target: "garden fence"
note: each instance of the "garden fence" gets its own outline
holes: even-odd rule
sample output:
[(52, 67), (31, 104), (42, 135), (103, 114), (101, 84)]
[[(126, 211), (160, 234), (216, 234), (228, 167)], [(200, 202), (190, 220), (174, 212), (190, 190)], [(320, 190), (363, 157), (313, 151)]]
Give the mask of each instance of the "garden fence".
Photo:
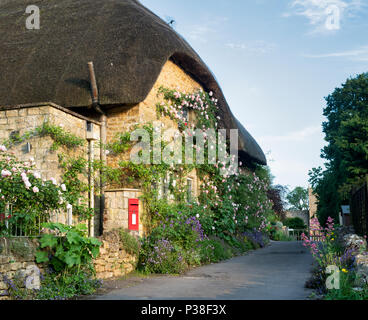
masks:
[[(11, 205), (7, 204), (5, 207), (4, 213), (0, 213), (0, 236), (15, 237), (36, 237), (41, 235), (43, 230), (42, 223), (51, 222), (60, 222), (60, 212), (45, 213), (42, 215), (33, 216), (30, 214), (24, 213), (20, 214), (18, 213), (14, 213)], [(72, 210), (71, 205), (68, 209), (67, 220), (67, 224), (72, 225)]]
[(312, 241), (318, 241), (316, 242), (322, 241), (322, 233), (319, 231), (308, 228), (306, 229), (289, 229), (289, 236), (293, 237), (296, 241), (302, 241), (302, 234), (304, 233), (306, 236), (309, 235), (309, 239)]
[(296, 241), (300, 241), (302, 240), (302, 236), (301, 235), (306, 233), (306, 230), (304, 229), (288, 229), (289, 233), (289, 236), (293, 237)]
[(367, 176), (365, 184), (360, 187), (354, 190), (353, 191), (351, 197), (350, 204), (351, 216), (353, 225), (356, 233), (360, 235), (368, 235), (368, 183)]

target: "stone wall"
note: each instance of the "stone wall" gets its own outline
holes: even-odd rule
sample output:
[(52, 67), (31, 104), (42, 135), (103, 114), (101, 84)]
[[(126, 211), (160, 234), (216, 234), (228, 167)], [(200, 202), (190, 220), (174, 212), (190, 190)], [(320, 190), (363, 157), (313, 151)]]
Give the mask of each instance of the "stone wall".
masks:
[(291, 210), (285, 212), (285, 218), (295, 218), (297, 217), (302, 219), (304, 223), (308, 228), (309, 224), (309, 211), (307, 210)]
[[(136, 189), (117, 189), (113, 190), (105, 190), (105, 199), (104, 222), (103, 224), (104, 228), (104, 233), (115, 229), (120, 228), (128, 229), (128, 203), (129, 199), (138, 199), (141, 195), (140, 190)], [(142, 201), (139, 201), (139, 234), (142, 235), (144, 234), (144, 226), (143, 222), (144, 214), (143, 205)]]
[[(30, 130), (40, 126), (46, 121), (56, 126), (62, 127), (65, 131), (69, 132), (82, 139), (86, 139), (86, 118), (80, 117), (71, 113), (66, 109), (51, 105), (47, 105), (0, 110), (0, 140), (8, 139), (12, 133), (17, 132), (22, 135)], [(41, 173), (42, 178), (49, 179), (52, 177), (60, 181), (61, 170), (58, 161), (58, 153), (65, 152), (71, 155), (88, 156), (88, 147), (87, 140), (83, 147), (70, 150), (62, 147), (57, 151), (52, 151), (51, 148), (53, 141), (49, 136), (40, 137), (36, 136), (15, 146), (11, 149), (20, 160), (28, 161), (31, 156), (35, 159), (36, 165), (36, 169)], [(94, 128), (94, 134), (99, 140), (99, 125), (95, 123)], [(31, 150), (27, 153), (26, 146), (27, 141), (31, 146)], [(99, 158), (99, 151), (97, 147), (95, 149), (95, 158)]]
[[(38, 271), (43, 274), (45, 270), (45, 265), (35, 263), (35, 253), (39, 245), (38, 240), (29, 238), (21, 237), (23, 238), (0, 238), (0, 300), (5, 300), (10, 299), (8, 294), (9, 282), (13, 282), (16, 277), (20, 276), (21, 282), (25, 286), (26, 277), (38, 275)], [(124, 248), (120, 239), (119, 230), (113, 230), (108, 232), (98, 238), (103, 243), (100, 249), (100, 254), (98, 258), (94, 260), (96, 272), (96, 277), (100, 279), (105, 279), (123, 276), (135, 270), (137, 262), (137, 257), (127, 252)]]
[[(0, 111), (0, 142), (9, 139), (10, 135), (16, 132), (21, 136), (31, 130), (41, 126), (46, 121), (53, 125), (61, 127), (65, 131), (85, 140), (85, 145), (72, 149), (61, 146), (55, 152), (51, 148), (54, 142), (50, 136), (35, 136), (23, 142), (12, 147), (10, 151), (14, 152), (19, 160), (27, 161), (32, 157), (36, 165), (35, 170), (39, 172), (42, 178), (48, 180), (53, 177), (60, 183), (63, 172), (59, 165), (58, 154), (64, 153), (71, 157), (82, 157), (88, 160), (87, 123), (91, 120), (74, 113), (69, 110), (50, 103), (42, 105), (28, 105), (16, 107), (10, 107)], [(100, 133), (100, 126), (98, 122), (93, 121), (92, 132), (97, 142), (94, 142), (94, 159), (100, 159), (100, 152), (98, 144)], [(53, 216), (51, 220), (66, 223), (66, 213)], [(99, 213), (96, 209), (96, 221), (99, 222)], [(95, 232), (99, 231), (97, 222), (95, 225)], [(27, 150), (27, 142), (30, 143), (31, 149)], [(87, 182), (87, 177), (80, 177)]]
[(120, 277), (130, 273), (136, 268), (137, 261), (137, 257), (133, 255), (128, 253), (123, 246), (119, 234), (119, 230), (112, 230), (108, 232), (104, 232), (103, 236), (99, 237), (99, 239), (103, 244), (100, 248), (100, 254), (98, 258), (94, 261), (96, 272), (97, 278), (102, 279), (106, 279), (116, 277)]
[(0, 238), (0, 300), (9, 299), (7, 288), (9, 288), (9, 281), (14, 281), (14, 278), (19, 276), (23, 285), (25, 280), (28, 276), (33, 276), (38, 274), (38, 270), (43, 273), (43, 266), (35, 263), (35, 252), (38, 246), (38, 242), (37, 239), (20, 238)]

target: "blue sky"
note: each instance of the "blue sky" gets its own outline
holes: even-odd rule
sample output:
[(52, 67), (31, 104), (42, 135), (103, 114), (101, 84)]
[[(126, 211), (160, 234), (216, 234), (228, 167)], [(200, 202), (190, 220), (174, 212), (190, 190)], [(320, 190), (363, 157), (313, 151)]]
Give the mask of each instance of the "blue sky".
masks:
[(195, 0), (141, 0), (141, 3), (165, 20), (172, 18), (176, 21), (175, 28), (195, 49), (215, 75), (235, 116), (239, 119), (257, 141), (267, 155), (269, 165), (275, 178), (274, 183), (291, 186), (308, 186), (308, 169), (324, 164), (320, 157), (320, 150), (324, 144), (321, 122), (325, 120), (322, 114), (325, 103), (324, 98), (349, 77), (368, 71), (368, 0)]

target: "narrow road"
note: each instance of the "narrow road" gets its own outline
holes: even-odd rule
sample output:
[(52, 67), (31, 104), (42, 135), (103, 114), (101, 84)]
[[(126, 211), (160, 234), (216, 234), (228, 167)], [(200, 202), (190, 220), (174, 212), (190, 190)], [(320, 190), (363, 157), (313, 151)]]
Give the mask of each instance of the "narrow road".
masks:
[(294, 300), (306, 300), (312, 291), (304, 288), (304, 284), (309, 276), (313, 259), (309, 252), (302, 246), (301, 242), (272, 242), (270, 246), (249, 253), (218, 264), (213, 264), (197, 268), (188, 272), (182, 276), (167, 276), (147, 278), (132, 286), (114, 290), (108, 293), (93, 298), (100, 300), (131, 300), (152, 299), (157, 300), (166, 299), (192, 299), (251, 300), (259, 299), (266, 300), (277, 300), (281, 299)]

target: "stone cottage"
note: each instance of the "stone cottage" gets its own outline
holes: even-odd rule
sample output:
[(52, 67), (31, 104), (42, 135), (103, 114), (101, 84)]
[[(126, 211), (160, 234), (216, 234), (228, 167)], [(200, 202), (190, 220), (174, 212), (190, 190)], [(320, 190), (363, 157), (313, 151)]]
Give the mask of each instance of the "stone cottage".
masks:
[[(201, 88), (205, 91), (214, 93), (222, 116), (219, 125), (220, 129), (239, 129), (239, 157), (244, 167), (251, 166), (255, 163), (266, 165), (266, 158), (258, 144), (232, 113), (214, 76), (206, 65), (186, 41), (166, 23), (135, 0), (13, 0), (0, 2), (0, 41), (0, 140), (7, 139), (13, 135), (22, 135), (25, 131), (38, 126), (47, 121), (62, 127), (77, 136), (86, 140), (84, 146), (76, 151), (87, 159), (101, 159), (113, 167), (116, 160), (99, 146), (109, 142), (119, 133), (137, 124), (147, 123), (156, 119), (156, 104), (162, 99), (157, 93), (161, 86), (174, 89), (178, 87), (183, 91), (189, 93)], [(119, 227), (128, 227), (128, 208), (133, 205), (141, 209), (140, 190), (133, 186), (101, 190), (101, 197), (91, 189), (89, 196), (89, 205), (96, 210), (90, 231), (94, 235)], [(51, 137), (34, 137), (13, 147), (21, 159), (34, 158), (38, 169), (47, 178), (60, 176), (57, 152), (50, 151)], [(40, 10), (40, 29), (26, 29), (26, 20), (29, 15), (25, 13), (27, 5), (37, 5)], [(194, 171), (189, 177), (193, 183), (193, 194), (197, 192), (199, 182)], [(170, 127), (177, 125), (167, 117), (165, 121)], [(139, 234), (145, 230), (139, 222)]]

